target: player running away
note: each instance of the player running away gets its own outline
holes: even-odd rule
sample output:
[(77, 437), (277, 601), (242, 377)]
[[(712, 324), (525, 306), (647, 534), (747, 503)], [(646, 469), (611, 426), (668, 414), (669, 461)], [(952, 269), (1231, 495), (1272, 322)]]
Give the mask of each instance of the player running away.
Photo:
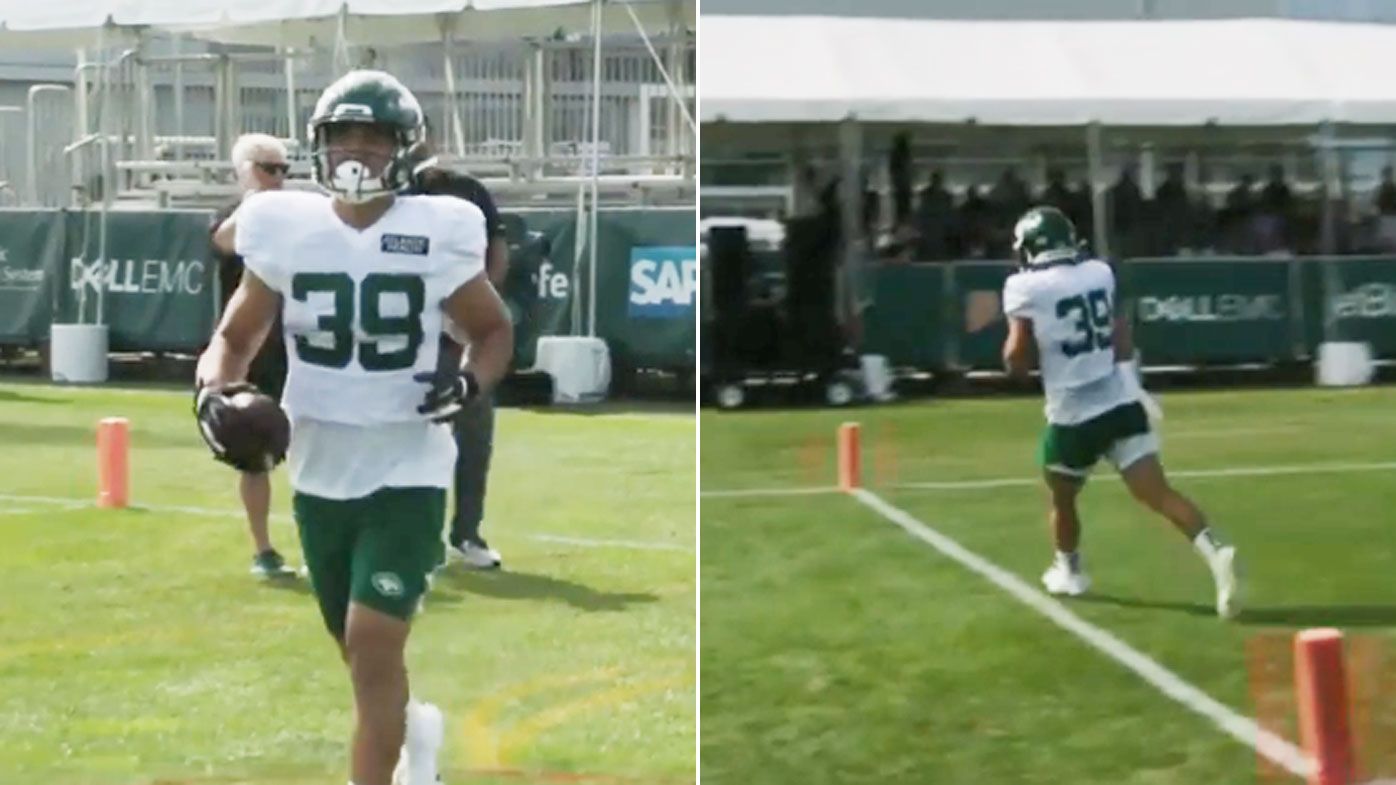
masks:
[[(356, 716), (351, 755), (352, 785), (434, 785), (443, 730), (440, 710), (410, 699), (404, 657), (410, 622), (442, 553), (441, 529), (456, 450), (449, 427), (441, 423), (497, 383), (512, 355), (512, 328), (506, 310), (485, 275), (486, 228), (482, 212), (468, 201), (442, 196), (399, 196), (411, 177), (408, 149), (422, 137), (423, 113), (413, 94), (386, 72), (352, 71), (321, 94), (308, 127), (316, 180), (333, 195), (277, 190), (250, 197), (214, 238), (245, 258), (246, 272), (197, 370), (203, 401), (223, 386), (240, 382), (278, 312), (282, 313), (289, 370), (282, 403), (293, 427), (288, 459), (295, 514), (305, 559), (323, 619), (348, 665)], [(438, 339), (449, 319), (467, 335), (472, 349), (462, 368), (438, 370)]]
[(1073, 224), (1059, 209), (1038, 206), (1025, 213), (1014, 226), (1014, 248), (1021, 268), (1006, 280), (1003, 299), (1009, 330), (1002, 354), (1010, 375), (1026, 376), (1036, 352), (1046, 399), (1047, 426), (1042, 438), (1039, 457), (1051, 498), (1050, 521), (1056, 548), (1056, 557), (1041, 579), (1049, 594), (1079, 596), (1091, 587), (1079, 553), (1080, 525), (1076, 501), (1090, 471), (1101, 457), (1113, 464), (1134, 498), (1170, 521), (1191, 541), (1208, 566), (1215, 581), (1217, 614), (1231, 619), (1239, 612), (1236, 549), (1220, 541), (1197, 506), (1168, 483), (1158, 456), (1159, 444), (1145, 406), (1158, 411), (1140, 383), (1127, 321), (1116, 316), (1116, 284), (1112, 268), (1101, 260), (1081, 257)]

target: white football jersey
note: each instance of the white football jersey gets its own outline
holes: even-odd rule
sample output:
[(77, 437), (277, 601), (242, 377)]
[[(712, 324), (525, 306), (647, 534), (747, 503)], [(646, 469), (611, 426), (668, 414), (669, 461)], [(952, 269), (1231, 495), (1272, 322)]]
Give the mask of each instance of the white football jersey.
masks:
[(1060, 424), (1080, 423), (1131, 400), (1116, 372), (1113, 332), (1116, 285), (1111, 267), (1097, 259), (1049, 263), (1019, 271), (1006, 280), (1003, 297), (1006, 316), (1031, 320), (1037, 346), (1042, 380), (1047, 399), (1046, 412), (1049, 421)]
[(330, 498), (358, 498), (380, 487), (421, 486), (448, 487), (455, 450), (447, 427), (432, 424), (416, 411), (428, 388), (412, 376), (437, 369), (439, 337), (447, 320), (441, 303), (462, 285), (483, 272), (487, 236), (482, 212), (467, 201), (446, 196), (400, 196), (375, 224), (359, 232), (335, 216), (328, 196), (308, 192), (269, 191), (246, 200), (237, 213), (235, 245), (250, 271), (281, 295), (288, 370), (282, 403), (293, 425), (293, 438), (288, 461), (293, 485), (300, 491)]

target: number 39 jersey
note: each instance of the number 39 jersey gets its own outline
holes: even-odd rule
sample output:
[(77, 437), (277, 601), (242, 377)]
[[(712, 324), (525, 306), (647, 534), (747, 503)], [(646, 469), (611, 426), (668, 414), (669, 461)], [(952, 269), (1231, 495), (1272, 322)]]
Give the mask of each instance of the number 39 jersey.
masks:
[(1115, 280), (1108, 264), (1092, 259), (1048, 264), (1019, 271), (1008, 278), (1004, 288), (1004, 310), (1007, 316), (1031, 320), (1037, 345), (1042, 380), (1047, 399), (1046, 410), (1048, 421), (1059, 424), (1081, 423), (1130, 400), (1127, 391), (1116, 373), (1113, 339)]
[(483, 214), (468, 202), (443, 196), (401, 196), (377, 222), (361, 232), (346, 225), (333, 213), (330, 198), (309, 192), (273, 191), (251, 196), (237, 213), (236, 248), (255, 275), (282, 295), (288, 374), (283, 404), (292, 418), (304, 417), (359, 426), (423, 419), (416, 411), (426, 390), (412, 375), (436, 369), (438, 342), (445, 320), (441, 302), (469, 279), (482, 272), (486, 241)]
[(384, 486), (423, 485), (445, 487), (455, 452), (447, 429), (431, 423), (416, 411), (428, 388), (412, 376), (437, 369), (439, 337), (447, 320), (441, 302), (467, 281), (483, 273), (486, 238), (483, 214), (467, 201), (441, 196), (399, 196), (379, 221), (359, 232), (335, 216), (329, 197), (309, 192), (275, 191), (252, 195), (237, 212), (235, 246), (249, 270), (281, 296), (288, 371), (282, 403), (294, 427), (289, 462), (292, 483), (300, 491), (332, 498), (356, 498)]

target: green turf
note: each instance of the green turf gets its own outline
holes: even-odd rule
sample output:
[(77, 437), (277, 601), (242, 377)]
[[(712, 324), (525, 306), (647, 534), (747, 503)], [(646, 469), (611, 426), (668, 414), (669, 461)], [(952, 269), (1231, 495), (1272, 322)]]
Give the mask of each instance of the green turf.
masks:
[[(250, 547), (235, 496), (235, 474), (209, 458), (195, 430), (186, 393), (0, 385), (0, 551), (0, 781), (71, 785), (144, 785), (150, 783), (345, 783), (351, 708), (346, 676), (305, 585), (261, 585), (247, 574)], [(694, 422), (691, 414), (586, 414), (501, 410), (485, 533), (506, 558), (507, 572), (477, 575), (455, 565), (439, 576), (408, 647), (413, 691), (441, 706), (447, 715), (446, 783), (679, 783), (695, 777), (693, 468)], [(109, 512), (93, 508), (95, 421), (115, 414), (132, 421), (132, 492), (137, 509)], [(296, 565), (300, 562), (284, 473), (277, 472), (272, 538)]]
[[(832, 494), (812, 496), (705, 497), (702, 501), (701, 768), (704, 783), (745, 783), (757, 771), (769, 782), (837, 783), (1256, 783), (1257, 755), (989, 583), (936, 553), (854, 499)], [(1257, 714), (1255, 684), (1282, 699), (1258, 714), (1289, 732), (1287, 639), (1298, 628), (1332, 624), (1382, 642), (1389, 689), (1364, 728), (1396, 733), (1394, 542), (1396, 468), (1269, 476), (1179, 477), (1175, 483), (1198, 501), (1224, 535), (1238, 544), (1249, 581), (1251, 610), (1237, 623), (1220, 622), (1212, 613), (1210, 577), (1183, 537), (1132, 503), (1122, 486), (1102, 471), (1083, 496), (1084, 553), (1096, 584), (1093, 596), (1068, 606), (1243, 714)], [(862, 421), (868, 484), (883, 498), (1035, 585), (1050, 558), (1043, 491), (1033, 483), (1036, 440), (1042, 427), (1040, 400), (1019, 397), (921, 402), (853, 411), (706, 413), (701, 418), (703, 491), (833, 485), (833, 436), (840, 421)], [(1351, 391), (1261, 391), (1165, 395), (1164, 460), (1171, 471), (1396, 462), (1396, 389)], [(1396, 771), (1392, 745), (1363, 737), (1363, 754), (1371, 774)], [(908, 487), (915, 483), (1022, 478), (1029, 484), (957, 489)], [(1247, 646), (1266, 652), (1254, 664), (1272, 666), (1270, 676), (1251, 678)]]

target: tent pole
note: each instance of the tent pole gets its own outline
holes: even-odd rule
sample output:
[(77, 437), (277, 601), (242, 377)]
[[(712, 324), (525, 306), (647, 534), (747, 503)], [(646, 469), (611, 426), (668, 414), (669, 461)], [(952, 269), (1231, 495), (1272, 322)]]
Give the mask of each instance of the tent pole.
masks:
[(1094, 231), (1095, 256), (1104, 258), (1110, 255), (1108, 228), (1107, 226), (1105, 196), (1101, 187), (1104, 180), (1102, 130), (1099, 122), (1090, 122), (1086, 128), (1086, 136)]
[(582, 335), (582, 302), (580, 282), (580, 275), (583, 252), (590, 247), (589, 230), (589, 217), (586, 207), (587, 192), (585, 184), (579, 184), (577, 190), (576, 210), (574, 224), (573, 256), (571, 269), (570, 312), (569, 335), (574, 336)]
[(1321, 166), (1323, 177), (1322, 195), (1324, 199), (1321, 234), (1321, 254), (1328, 255), (1336, 254), (1336, 201), (1340, 192), (1340, 174), (1335, 130), (1332, 122), (1323, 122), (1319, 128)]
[(154, 108), (154, 99), (149, 68), (144, 61), (148, 41), (144, 33), (138, 33), (137, 44), (137, 53), (132, 63), (132, 71), (138, 116), (136, 124), (136, 136), (137, 156), (143, 160), (151, 160), (154, 156), (153, 128)]
[[(526, 53), (524, 75), (524, 106), (523, 155), (526, 162), (522, 167), (523, 179), (530, 182), (535, 180), (540, 169), (536, 162), (543, 156), (543, 110), (542, 86), (544, 65), (543, 60), (543, 49), (537, 42), (529, 41), (526, 45)], [(517, 167), (510, 170), (514, 175), (521, 170)]]
[(632, 20), (636, 30), (648, 51), (667, 87), (671, 98), (677, 105), (689, 127), (696, 131), (696, 124), (671, 76), (665, 68), (662, 59), (658, 54), (638, 17), (627, 0), (621, 0), (623, 6)]
[(596, 320), (597, 262), (599, 238), (598, 229), (599, 158), (601, 99), (601, 72), (602, 0), (593, 0), (593, 87), (590, 165), (591, 172), (590, 197), (591, 212), (590, 216), (588, 282), (588, 337), (596, 337)]
[(351, 65), (347, 33), (348, 3), (342, 3), (337, 17), (336, 34), (334, 49), (334, 60), (335, 70), (341, 75), (351, 69)]
[(449, 28), (444, 32), (443, 41), (443, 69), (446, 83), (447, 97), (447, 125), (449, 136), (448, 141), (454, 145), (454, 153), (458, 156), (464, 157), (464, 140), (459, 103), (457, 97), (453, 60), (454, 28)]
[(176, 138), (173, 149), (173, 160), (178, 161), (184, 160), (184, 149), (183, 140), (185, 133), (184, 101), (185, 97), (184, 72), (183, 63), (179, 58), (182, 54), (182, 45), (184, 37), (183, 33), (172, 36), (172, 53), (176, 59), (173, 65), (173, 108)]
[[(112, 162), (108, 98), (111, 87), (110, 65), (107, 61), (105, 27), (99, 33), (98, 57), (102, 59), (99, 71), (98, 129), (100, 134), (101, 189), (102, 193), (98, 225), (98, 270), (105, 274), (108, 264), (108, 215), (111, 203), (111, 192), (115, 183), (109, 172)], [(98, 276), (96, 280), (96, 316), (94, 324), (103, 324), (105, 291)], [(83, 323), (84, 315), (80, 315), (78, 322)]]
[(297, 127), (298, 115), (296, 90), (294, 53), (291, 47), (283, 47), (286, 90), (286, 106), (288, 127), (287, 138), (299, 142), (300, 138)]

